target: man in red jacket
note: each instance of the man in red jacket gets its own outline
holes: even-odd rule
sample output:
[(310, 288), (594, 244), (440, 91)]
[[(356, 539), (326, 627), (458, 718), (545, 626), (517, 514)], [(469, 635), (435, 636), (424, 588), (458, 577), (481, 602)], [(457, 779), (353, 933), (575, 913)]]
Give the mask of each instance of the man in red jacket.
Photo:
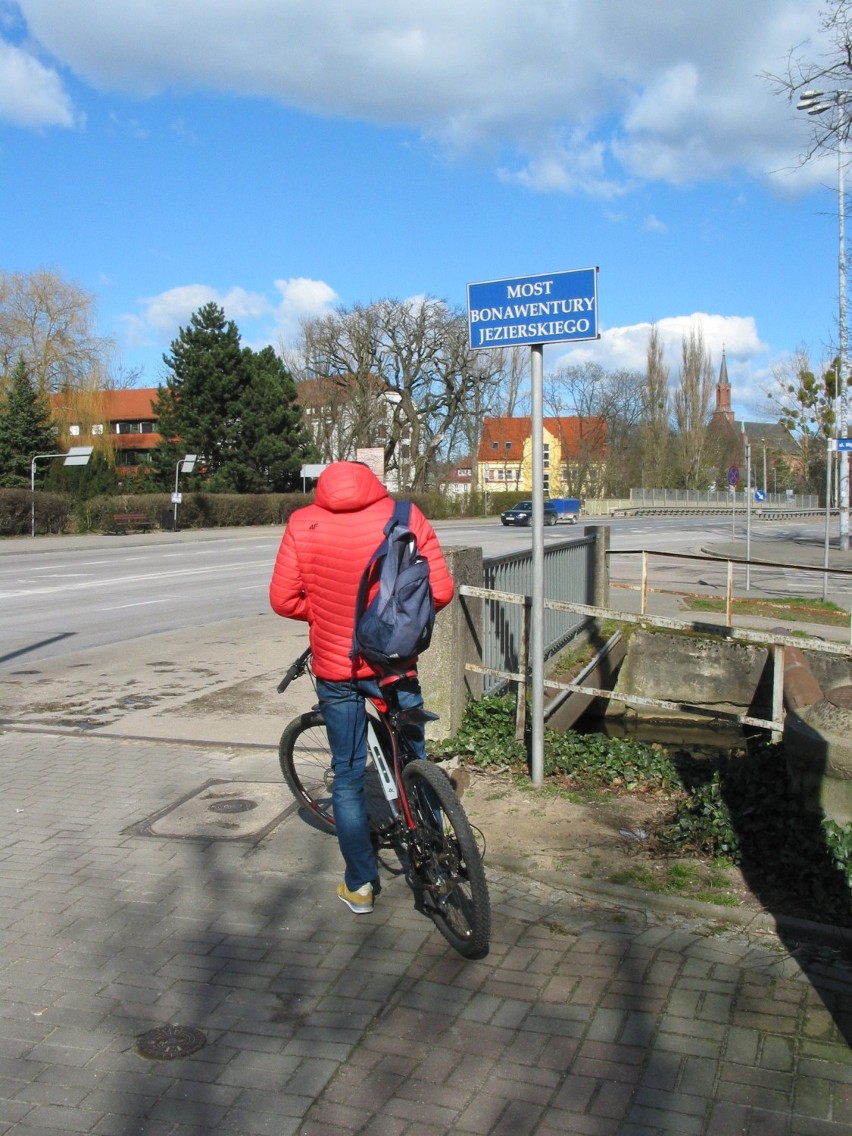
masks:
[[(318, 480), (314, 503), (291, 514), (277, 556), (270, 587), (270, 605), (279, 615), (308, 622), (318, 697), (329, 738), (334, 774), (332, 801), (338, 840), (345, 863), (344, 881), (337, 888), (339, 898), (357, 914), (373, 909), (373, 884), (379, 872), (369, 833), (365, 793), (366, 737), (365, 693), (377, 693), (377, 670), (359, 655), (350, 659), (358, 585), (368, 562), (383, 538), (383, 531), (394, 509), (386, 489), (366, 465), (358, 462), (337, 462), (327, 466)], [(430, 582), (437, 611), (448, 604), (453, 597), (453, 583), (433, 528), (420, 510), (412, 503), (409, 522), (419, 550), (430, 565)], [(406, 709), (424, 704), (416, 674), (398, 680), (399, 707)], [(421, 730), (415, 745), (425, 757)]]

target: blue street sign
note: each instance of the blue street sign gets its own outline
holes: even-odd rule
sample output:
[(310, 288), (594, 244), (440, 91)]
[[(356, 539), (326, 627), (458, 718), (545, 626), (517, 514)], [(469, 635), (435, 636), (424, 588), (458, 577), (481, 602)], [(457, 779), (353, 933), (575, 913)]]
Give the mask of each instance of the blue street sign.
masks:
[(506, 347), (595, 339), (599, 337), (597, 306), (597, 268), (584, 269), (469, 284), (467, 288), (469, 336), (471, 348)]
[(836, 441), (838, 451), (848, 451), (852, 450), (852, 438), (838, 438)]
[(737, 466), (733, 465), (729, 468), (728, 475), (728, 482), (730, 486), (735, 487), (739, 480), (739, 471)]
[(761, 502), (766, 500), (766, 494), (761, 490), (755, 490), (754, 497), (756, 502)]

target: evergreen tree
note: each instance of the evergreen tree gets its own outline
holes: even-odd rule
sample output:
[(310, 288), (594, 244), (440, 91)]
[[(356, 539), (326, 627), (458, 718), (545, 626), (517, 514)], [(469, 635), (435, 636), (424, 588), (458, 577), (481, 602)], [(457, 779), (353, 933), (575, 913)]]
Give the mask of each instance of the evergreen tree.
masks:
[[(95, 496), (115, 494), (119, 491), (120, 483), (114, 466), (102, 452), (95, 451), (85, 466), (65, 466), (63, 462), (52, 462), (45, 478), (44, 487), (53, 492), (69, 494), (77, 500), (87, 500)], [(130, 484), (129, 489), (134, 490), (136, 485)]]
[(209, 488), (233, 492), (287, 491), (298, 485), (300, 468), (304, 460), (315, 456), (310, 436), (302, 424), (302, 411), (295, 403), (296, 393), (295, 383), (283, 363), (270, 346), (257, 352), (244, 348), (245, 383), (239, 406), (239, 427), (235, 433), (229, 459), (210, 479)]
[(168, 463), (174, 467), (174, 462), (187, 451), (203, 454), (207, 469), (215, 474), (227, 460), (239, 415), (239, 402), (242, 392), (244, 371), (239, 332), (234, 322), (225, 320), (224, 311), (214, 303), (209, 303), (191, 315), (189, 327), (181, 329), (164, 361), (170, 372), (165, 387), (160, 387), (156, 409), (159, 419), (159, 429), (169, 450)]
[(20, 357), (12, 371), (5, 398), (0, 402), (0, 485), (9, 488), (29, 488), (30, 484), (32, 458), (38, 454), (55, 453), (58, 444), (56, 427), (53, 422), (47, 397), (40, 393), (24, 360)]
[(241, 347), (238, 329), (233, 321), (226, 321), (223, 309), (211, 302), (192, 315), (189, 328), (181, 328), (164, 360), (171, 373), (158, 397), (159, 429), (164, 438), (156, 457), (161, 482), (168, 484), (178, 461), (188, 451), (201, 456), (206, 473), (205, 488), (222, 492), (286, 491), (298, 485), (300, 465), (314, 453), (309, 434), (305, 431), (292, 377), (270, 346), (258, 352)]

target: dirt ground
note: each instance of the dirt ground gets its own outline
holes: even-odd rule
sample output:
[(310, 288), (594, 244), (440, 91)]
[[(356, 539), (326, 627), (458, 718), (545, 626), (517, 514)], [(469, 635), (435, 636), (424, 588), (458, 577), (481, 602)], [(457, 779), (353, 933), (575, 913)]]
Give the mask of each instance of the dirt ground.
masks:
[[(548, 789), (518, 786), (509, 775), (470, 768), (463, 771), (461, 784), (463, 805), (471, 822), (484, 838), (487, 863), (509, 870), (562, 873), (578, 882), (600, 881), (653, 890), (757, 913), (765, 910), (735, 867), (704, 862), (693, 858), (663, 858), (650, 854), (650, 826), (664, 814), (666, 805), (658, 800), (626, 796), (588, 805), (574, 803)], [(452, 762), (444, 770), (454, 776)]]

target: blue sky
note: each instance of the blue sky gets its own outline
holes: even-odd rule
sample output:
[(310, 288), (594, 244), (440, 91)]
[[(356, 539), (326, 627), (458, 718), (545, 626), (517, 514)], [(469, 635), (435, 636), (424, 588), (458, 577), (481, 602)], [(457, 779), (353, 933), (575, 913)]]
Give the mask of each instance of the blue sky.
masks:
[(770, 90), (759, 74), (783, 72), (790, 49), (820, 59), (819, 0), (524, 0), (239, 0), (0, 0), (0, 269), (52, 268), (95, 294), (100, 334), (115, 337), (124, 369), (140, 369), (139, 386), (162, 380), (162, 355), (194, 309), (211, 299), (221, 303), (250, 345), (295, 346), (300, 320), (330, 307), (427, 294), (463, 307), (467, 282), (598, 265), (601, 341), (546, 352), (546, 368), (591, 358), (608, 367), (643, 367), (649, 326), (658, 322), (674, 376), (683, 334), (698, 320), (717, 369), (724, 345), (739, 416), (761, 417), (774, 370), (803, 344), (817, 363), (836, 339), (838, 238), (835, 159), (799, 166), (811, 123)]

